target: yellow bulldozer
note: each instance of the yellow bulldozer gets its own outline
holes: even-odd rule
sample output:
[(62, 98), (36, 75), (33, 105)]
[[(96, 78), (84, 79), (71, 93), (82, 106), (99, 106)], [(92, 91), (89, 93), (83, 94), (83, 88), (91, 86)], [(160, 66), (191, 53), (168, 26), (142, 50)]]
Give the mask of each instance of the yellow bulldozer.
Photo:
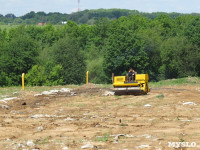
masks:
[(112, 76), (113, 88), (114, 93), (115, 91), (115, 95), (131, 95), (144, 94), (148, 94), (146, 93), (150, 92), (148, 81), (149, 81), (149, 75), (147, 74), (134, 74), (134, 75), (130, 77), (126, 76), (114, 76), (114, 73)]

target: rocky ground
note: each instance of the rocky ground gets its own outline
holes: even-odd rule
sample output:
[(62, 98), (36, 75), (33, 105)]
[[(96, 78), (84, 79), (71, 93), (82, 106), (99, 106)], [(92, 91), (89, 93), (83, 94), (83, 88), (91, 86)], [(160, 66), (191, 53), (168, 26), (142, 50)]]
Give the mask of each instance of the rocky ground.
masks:
[(174, 86), (168, 86), (160, 88), (154, 88), (146, 95), (133, 96), (133, 95), (116, 96), (107, 88), (100, 88), (93, 84), (89, 84), (73, 89), (64, 88), (40, 93), (32, 92), (20, 92), (19, 97), (9, 98), (2, 98), (0, 101), (0, 150), (6, 149), (11, 150), (15, 149), (18, 150), (65, 150), (69, 149), (74, 150), (86, 149), (123, 150), (133, 150), (137, 149), (154, 150), (162, 150), (175, 149), (168, 147), (168, 142), (196, 142), (197, 148), (185, 148), (177, 147), (176, 149), (200, 149), (200, 123), (200, 86), (196, 85)]

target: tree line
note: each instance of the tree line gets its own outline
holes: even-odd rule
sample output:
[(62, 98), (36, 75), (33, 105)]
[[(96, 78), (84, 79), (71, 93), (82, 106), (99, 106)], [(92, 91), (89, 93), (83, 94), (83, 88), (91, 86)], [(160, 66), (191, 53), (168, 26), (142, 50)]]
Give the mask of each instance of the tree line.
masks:
[(124, 16), (114, 20), (106, 18), (102, 18), (95, 21), (94, 25), (82, 24), (80, 25), (72, 21), (68, 21), (67, 25), (61, 26), (46, 25), (41, 27), (33, 25), (21, 25), (15, 28), (10, 28), (6, 30), (0, 29), (0, 86), (21, 85), (21, 74), (26, 72), (26, 83), (33, 86), (50, 85), (77, 84), (85, 83), (85, 74), (87, 70), (90, 71), (90, 81), (94, 83), (111, 83), (111, 74), (120, 75), (125, 75), (131, 66), (139, 73), (149, 73), (151, 81), (157, 81), (165, 79), (178, 78), (190, 76), (200, 76), (200, 16), (184, 15), (179, 16), (174, 19), (165, 13), (153, 19), (139, 15), (131, 15), (127, 17)]
[[(75, 22), (79, 24), (87, 24), (94, 25), (95, 22), (101, 18), (107, 18), (113, 20), (117, 19), (123, 16), (127, 17), (131, 15), (141, 15), (150, 19), (154, 19), (159, 16), (162, 15), (168, 15), (173, 19), (177, 18), (176, 17), (184, 15), (185, 14), (178, 13), (172, 12), (174, 13), (156, 12), (150, 13), (140, 12), (136, 10), (120, 9), (99, 9), (95, 10), (85, 10), (78, 12), (76, 12), (69, 14), (54, 12), (49, 13), (41, 12), (36, 12), (32, 11), (22, 16), (18, 17), (11, 13), (5, 15), (0, 14), (0, 24), (5, 24), (3, 25), (12, 24), (17, 25), (22, 24), (31, 25), (41, 23), (54, 24), (52, 25), (60, 24), (64, 21), (66, 21), (70, 20)], [(200, 16), (200, 14), (196, 13), (193, 13), (189, 15), (196, 16)]]

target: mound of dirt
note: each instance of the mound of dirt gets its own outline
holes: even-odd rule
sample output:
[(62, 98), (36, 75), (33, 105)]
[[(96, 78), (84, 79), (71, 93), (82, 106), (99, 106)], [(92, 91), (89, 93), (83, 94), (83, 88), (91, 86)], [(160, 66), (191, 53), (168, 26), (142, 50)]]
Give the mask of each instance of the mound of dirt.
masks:
[(95, 84), (91, 83), (87, 84), (85, 84), (77, 88), (77, 89), (81, 89), (79, 90), (84, 89), (98, 88)]
[(74, 92), (78, 95), (89, 95), (87, 96), (96, 95), (102, 95), (106, 90), (106, 88), (100, 88), (95, 85), (96, 84), (88, 83), (90, 84), (85, 84), (73, 90), (73, 92)]
[[(57, 101), (57, 99), (78, 96), (101, 96), (105, 94), (105, 91), (109, 90), (105, 88), (100, 88), (94, 84), (90, 84), (92, 83), (88, 84), (85, 84), (79, 87), (66, 92), (60, 92), (60, 91), (50, 94), (42, 94), (45, 92), (41, 93), (34, 92), (22, 91), (20, 92), (20, 96), (15, 101), (11, 101), (8, 105), (9, 106), (9, 110), (8, 109), (4, 109), (4, 111), (8, 111), (11, 109), (14, 110), (22, 110), (28, 108), (36, 108), (43, 107)], [(51, 91), (47, 91), (46, 93), (50, 92)]]

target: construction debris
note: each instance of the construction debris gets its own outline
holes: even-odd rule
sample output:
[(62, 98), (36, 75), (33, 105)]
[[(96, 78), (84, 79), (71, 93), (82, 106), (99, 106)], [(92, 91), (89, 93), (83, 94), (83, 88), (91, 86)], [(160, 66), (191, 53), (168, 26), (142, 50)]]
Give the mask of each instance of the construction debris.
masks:
[(35, 130), (38, 132), (43, 130), (44, 128), (41, 126), (40, 126)]
[(19, 99), (16, 97), (11, 97), (9, 98), (5, 98), (1, 100), (0, 101), (6, 103), (8, 102), (6, 101), (14, 100), (15, 99)]
[(35, 94), (34, 96), (48, 95), (55, 95), (59, 93), (59, 92), (64, 93), (70, 92), (72, 90), (68, 88), (62, 88), (59, 90), (55, 90), (43, 91), (43, 92), (39, 94)]
[(27, 141), (26, 145), (30, 147), (36, 146), (35, 145), (32, 140), (28, 140), (30, 141)]
[(80, 148), (83, 148), (81, 149), (93, 148), (94, 146), (92, 144), (88, 143)]
[(64, 119), (64, 121), (73, 121), (75, 119), (71, 118), (68, 118)]
[(196, 103), (192, 102), (187, 102), (183, 103), (183, 105), (198, 105)]
[(134, 148), (138, 149), (149, 148), (151, 146), (147, 145), (139, 145), (141, 146), (137, 146)]
[(0, 105), (1, 108), (5, 109), (9, 109), (9, 106), (5, 105)]
[(116, 137), (113, 138), (116, 140), (120, 138), (122, 136), (126, 136), (123, 134), (120, 134), (116, 135), (111, 135)]
[(102, 95), (107, 96), (112, 96), (116, 93), (114, 92), (108, 91), (104, 91), (106, 92)]
[(146, 105), (143, 106), (145, 107), (151, 107), (151, 105), (150, 104), (146, 104)]

